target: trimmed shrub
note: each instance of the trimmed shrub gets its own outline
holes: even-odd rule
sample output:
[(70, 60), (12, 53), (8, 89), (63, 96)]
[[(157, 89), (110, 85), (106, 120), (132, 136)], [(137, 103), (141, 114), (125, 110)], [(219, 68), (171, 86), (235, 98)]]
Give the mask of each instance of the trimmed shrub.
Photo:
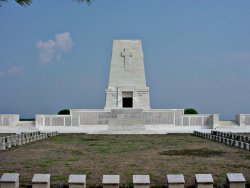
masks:
[(62, 109), (64, 110), (60, 110), (58, 113), (58, 115), (70, 115), (70, 110), (68, 109)]
[(186, 109), (184, 110), (184, 114), (198, 114), (198, 113), (195, 109), (191, 108)]

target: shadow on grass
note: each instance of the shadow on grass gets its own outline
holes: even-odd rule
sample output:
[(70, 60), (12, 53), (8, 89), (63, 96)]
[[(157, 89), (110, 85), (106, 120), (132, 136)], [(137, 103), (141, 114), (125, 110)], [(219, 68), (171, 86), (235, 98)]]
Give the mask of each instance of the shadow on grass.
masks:
[(176, 150), (172, 150), (164, 151), (157, 153), (160, 155), (177, 156), (195, 156), (202, 157), (219, 156), (223, 156), (221, 155), (225, 153), (226, 152), (218, 151), (211, 150), (204, 148), (200, 149), (188, 149)]

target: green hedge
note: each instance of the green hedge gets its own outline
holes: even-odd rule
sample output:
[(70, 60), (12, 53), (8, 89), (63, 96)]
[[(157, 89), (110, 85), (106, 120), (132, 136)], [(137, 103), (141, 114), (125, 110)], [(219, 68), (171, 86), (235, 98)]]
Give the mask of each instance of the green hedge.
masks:
[(184, 114), (198, 114), (198, 113), (195, 109), (191, 108), (188, 108), (184, 110)]
[(58, 115), (70, 115), (70, 110), (68, 109), (62, 109), (64, 110), (60, 110), (58, 113)]

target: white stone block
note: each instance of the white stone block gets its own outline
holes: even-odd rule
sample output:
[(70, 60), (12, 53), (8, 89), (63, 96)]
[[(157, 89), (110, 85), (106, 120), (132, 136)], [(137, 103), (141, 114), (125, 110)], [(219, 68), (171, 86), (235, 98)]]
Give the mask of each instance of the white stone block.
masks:
[(244, 142), (241, 142), (240, 148), (243, 149), (244, 149)]
[(235, 140), (235, 145), (233, 146), (239, 147), (239, 141), (237, 140)]
[(12, 146), (11, 142), (7, 142), (6, 144), (7, 148), (11, 148)]
[(0, 181), (0, 187), (3, 188), (18, 188), (19, 186), (19, 173), (4, 173), (1, 178)]
[(211, 174), (195, 174), (195, 178), (196, 188), (213, 188), (213, 184), (214, 182)]
[(17, 145), (20, 145), (18, 146), (22, 145), (22, 139), (20, 137), (17, 141)]
[(86, 188), (86, 175), (75, 174), (71, 174), (69, 177), (68, 183), (69, 187), (70, 188)]
[(250, 150), (250, 144), (248, 143), (246, 143), (245, 148), (246, 150)]
[(34, 174), (32, 181), (32, 188), (50, 188), (50, 174)]
[(103, 188), (119, 188), (120, 180), (120, 176), (118, 175), (103, 175), (102, 184), (103, 184)]
[(185, 181), (184, 176), (183, 174), (171, 174), (167, 175), (167, 182), (168, 188), (184, 188)]
[(0, 150), (6, 150), (6, 143), (0, 143)]
[(133, 180), (134, 188), (150, 188), (150, 176), (148, 175), (133, 175)]
[(0, 143), (4, 143), (5, 141), (5, 137), (1, 137), (0, 139)]
[(22, 138), (22, 145), (26, 144), (26, 138)]
[(245, 188), (245, 183), (246, 181), (242, 173), (228, 173), (226, 176), (226, 180), (227, 184), (229, 187), (230, 188)]
[(12, 140), (11, 142), (12, 146), (16, 146), (17, 144), (17, 140)]

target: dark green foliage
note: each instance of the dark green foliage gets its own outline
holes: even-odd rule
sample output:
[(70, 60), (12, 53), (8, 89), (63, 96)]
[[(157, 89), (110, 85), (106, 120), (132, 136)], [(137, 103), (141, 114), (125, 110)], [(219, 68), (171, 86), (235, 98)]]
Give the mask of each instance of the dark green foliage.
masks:
[[(32, 2), (32, 0), (15, 0), (19, 5), (24, 6), (30, 5)], [(93, 1), (91, 0), (74, 0), (80, 3), (85, 3), (89, 4)], [(1, 7), (1, 2), (5, 2), (8, 0), (0, 0), (0, 5)]]
[(33, 1), (31, 0), (16, 0), (16, 1), (19, 5), (24, 6), (28, 5)]
[(191, 108), (186, 109), (184, 110), (184, 114), (198, 114), (198, 113), (195, 109)]
[(58, 115), (70, 115), (70, 110), (68, 109), (62, 109), (64, 110), (60, 110), (58, 113)]

